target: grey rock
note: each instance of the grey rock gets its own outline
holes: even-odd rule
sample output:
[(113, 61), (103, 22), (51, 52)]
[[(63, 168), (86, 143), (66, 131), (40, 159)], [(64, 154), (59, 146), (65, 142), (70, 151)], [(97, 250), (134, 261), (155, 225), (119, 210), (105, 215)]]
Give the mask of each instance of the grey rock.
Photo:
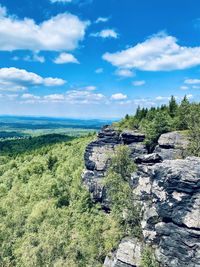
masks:
[(134, 131), (126, 131), (128, 130), (124, 131), (121, 134), (121, 138), (124, 144), (128, 144), (126, 145), (136, 142), (143, 142), (145, 138), (145, 135), (141, 133)]
[(186, 153), (185, 154), (188, 145), (189, 143), (188, 139), (186, 135), (180, 132), (174, 131), (176, 132), (172, 132), (164, 134), (161, 135), (158, 141), (158, 144), (153, 152), (159, 154), (162, 158), (164, 160), (171, 160), (184, 158)]
[(135, 158), (135, 163), (137, 164), (141, 164), (154, 165), (154, 164), (162, 162), (162, 158), (159, 154), (155, 153), (151, 153), (153, 154), (141, 155)]
[(154, 149), (154, 153), (155, 153), (159, 154), (162, 159), (165, 160), (170, 160), (181, 159), (185, 157), (185, 151), (183, 149), (167, 148), (163, 148), (159, 146), (156, 146), (155, 151)]
[(134, 194), (142, 207), (143, 217), (141, 224), (143, 231), (144, 241), (156, 247), (156, 256), (161, 265), (165, 267), (180, 267), (184, 266), (193, 267), (200, 267), (200, 158), (190, 157), (186, 159), (174, 160), (167, 160), (152, 166), (144, 166), (140, 167), (137, 173), (133, 174), (132, 179), (136, 180), (134, 187)]
[(111, 255), (111, 256), (106, 258), (104, 263), (104, 267), (139, 267), (141, 259), (141, 255), (143, 248), (143, 244), (136, 238), (124, 238), (119, 245), (119, 246), (116, 252)]
[(187, 136), (180, 132), (175, 131), (173, 132), (166, 133), (161, 135), (158, 141), (159, 146), (165, 148), (179, 148), (186, 149), (188, 145), (188, 143)]
[(131, 152), (131, 158), (134, 159), (139, 156), (142, 155), (144, 155), (148, 153), (148, 151), (145, 145), (141, 143), (131, 143), (133, 144), (129, 144), (128, 146)]
[(120, 132), (115, 130), (109, 126), (104, 126), (97, 136), (97, 139), (89, 144), (86, 148), (84, 156), (85, 164), (86, 171), (83, 173), (82, 178), (85, 185), (89, 190), (94, 200), (102, 202), (105, 201), (105, 189), (103, 185), (103, 179), (109, 166), (111, 157), (114, 153), (117, 146), (122, 144), (127, 143), (129, 147), (131, 152), (131, 156), (133, 159), (139, 155), (147, 154), (147, 150), (144, 144), (141, 143), (144, 138), (144, 135), (139, 133), (127, 131), (123, 132), (120, 136)]

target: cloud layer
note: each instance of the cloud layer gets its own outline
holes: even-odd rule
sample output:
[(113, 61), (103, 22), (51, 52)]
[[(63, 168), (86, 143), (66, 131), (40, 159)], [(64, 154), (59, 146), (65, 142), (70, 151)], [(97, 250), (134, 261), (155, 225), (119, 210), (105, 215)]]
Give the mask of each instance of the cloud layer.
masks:
[(57, 51), (72, 50), (76, 48), (81, 40), (84, 38), (86, 29), (90, 22), (82, 21), (77, 17), (71, 14), (67, 13), (60, 14), (50, 19), (45, 21), (40, 24), (36, 24), (34, 20), (26, 18), (22, 20), (18, 19), (15, 17), (7, 16), (4, 8), (0, 6), (0, 50), (4, 51), (23, 50), (42, 51), (40, 50), (53, 51)]
[(135, 69), (146, 71), (166, 71), (179, 70), (188, 68), (200, 65), (200, 47), (187, 47), (181, 46), (177, 44), (177, 40), (174, 36), (169, 36), (163, 33), (159, 33), (159, 34), (152, 36), (142, 43), (137, 44), (137, 45), (122, 51), (114, 53), (106, 53), (103, 55), (103, 59), (109, 62), (113, 65), (120, 68)]
[(74, 63), (79, 64), (79, 62), (72, 54), (66, 53), (61, 53), (54, 61), (54, 63), (59, 64), (70, 63)]
[(63, 79), (48, 77), (49, 78), (44, 78), (32, 72), (29, 72), (23, 69), (19, 69), (12, 67), (10, 68), (1, 68), (0, 71), (0, 90), (13, 91), (17, 91), (24, 90), (30, 87), (39, 86), (59, 86), (63, 85), (67, 81), (61, 80)]

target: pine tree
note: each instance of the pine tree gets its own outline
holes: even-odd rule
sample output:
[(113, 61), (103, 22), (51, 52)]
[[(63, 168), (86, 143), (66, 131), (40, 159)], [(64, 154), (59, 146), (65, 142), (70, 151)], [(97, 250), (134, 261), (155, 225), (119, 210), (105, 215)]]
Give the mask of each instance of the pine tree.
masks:
[(174, 96), (171, 96), (171, 98), (169, 102), (169, 115), (173, 118), (176, 116), (178, 108), (178, 105)]

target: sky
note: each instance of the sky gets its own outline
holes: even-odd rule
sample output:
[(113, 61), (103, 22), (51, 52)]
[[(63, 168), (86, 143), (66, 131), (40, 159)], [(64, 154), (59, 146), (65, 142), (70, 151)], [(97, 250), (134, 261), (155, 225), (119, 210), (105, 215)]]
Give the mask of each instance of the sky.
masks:
[(171, 95), (175, 96), (179, 103), (185, 94), (192, 101), (200, 101), (200, 1), (196, 0), (97, 0), (0, 0), (0, 114), (62, 117), (73, 118), (120, 118), (127, 114), (133, 114), (138, 106), (145, 107), (158, 106), (168, 102)]

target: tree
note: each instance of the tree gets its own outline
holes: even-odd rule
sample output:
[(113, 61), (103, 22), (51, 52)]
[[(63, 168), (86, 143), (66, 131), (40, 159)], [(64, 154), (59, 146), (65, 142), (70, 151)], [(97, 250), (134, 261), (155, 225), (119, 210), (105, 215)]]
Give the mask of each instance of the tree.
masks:
[(178, 105), (174, 96), (171, 96), (171, 98), (169, 102), (169, 115), (173, 118), (177, 115)]
[(146, 120), (144, 120), (141, 126), (141, 129), (145, 132), (146, 136), (146, 144), (148, 147), (150, 152), (153, 149), (157, 142), (157, 141), (161, 134), (166, 133), (170, 131), (172, 126), (172, 120), (168, 113), (164, 111), (164, 112), (161, 111), (156, 113), (152, 121)]
[(128, 147), (122, 145), (117, 147), (115, 153), (111, 159), (111, 164), (106, 177), (104, 183), (106, 189), (108, 201), (111, 207), (112, 213), (115, 219), (122, 225), (126, 235), (129, 234), (139, 237), (141, 236), (140, 219), (140, 207), (134, 204), (134, 196), (132, 192), (132, 189), (130, 185), (131, 178), (131, 174), (136, 170), (136, 166), (130, 156), (130, 151)]
[(191, 109), (188, 126), (189, 126), (189, 139), (190, 141), (188, 149), (189, 154), (195, 156), (200, 157), (200, 105), (193, 105)]
[(187, 100), (187, 96), (185, 96), (181, 102), (181, 103), (178, 110), (178, 123), (177, 121), (178, 125), (177, 126), (179, 130), (185, 130), (189, 128), (190, 109), (190, 104), (188, 98)]

